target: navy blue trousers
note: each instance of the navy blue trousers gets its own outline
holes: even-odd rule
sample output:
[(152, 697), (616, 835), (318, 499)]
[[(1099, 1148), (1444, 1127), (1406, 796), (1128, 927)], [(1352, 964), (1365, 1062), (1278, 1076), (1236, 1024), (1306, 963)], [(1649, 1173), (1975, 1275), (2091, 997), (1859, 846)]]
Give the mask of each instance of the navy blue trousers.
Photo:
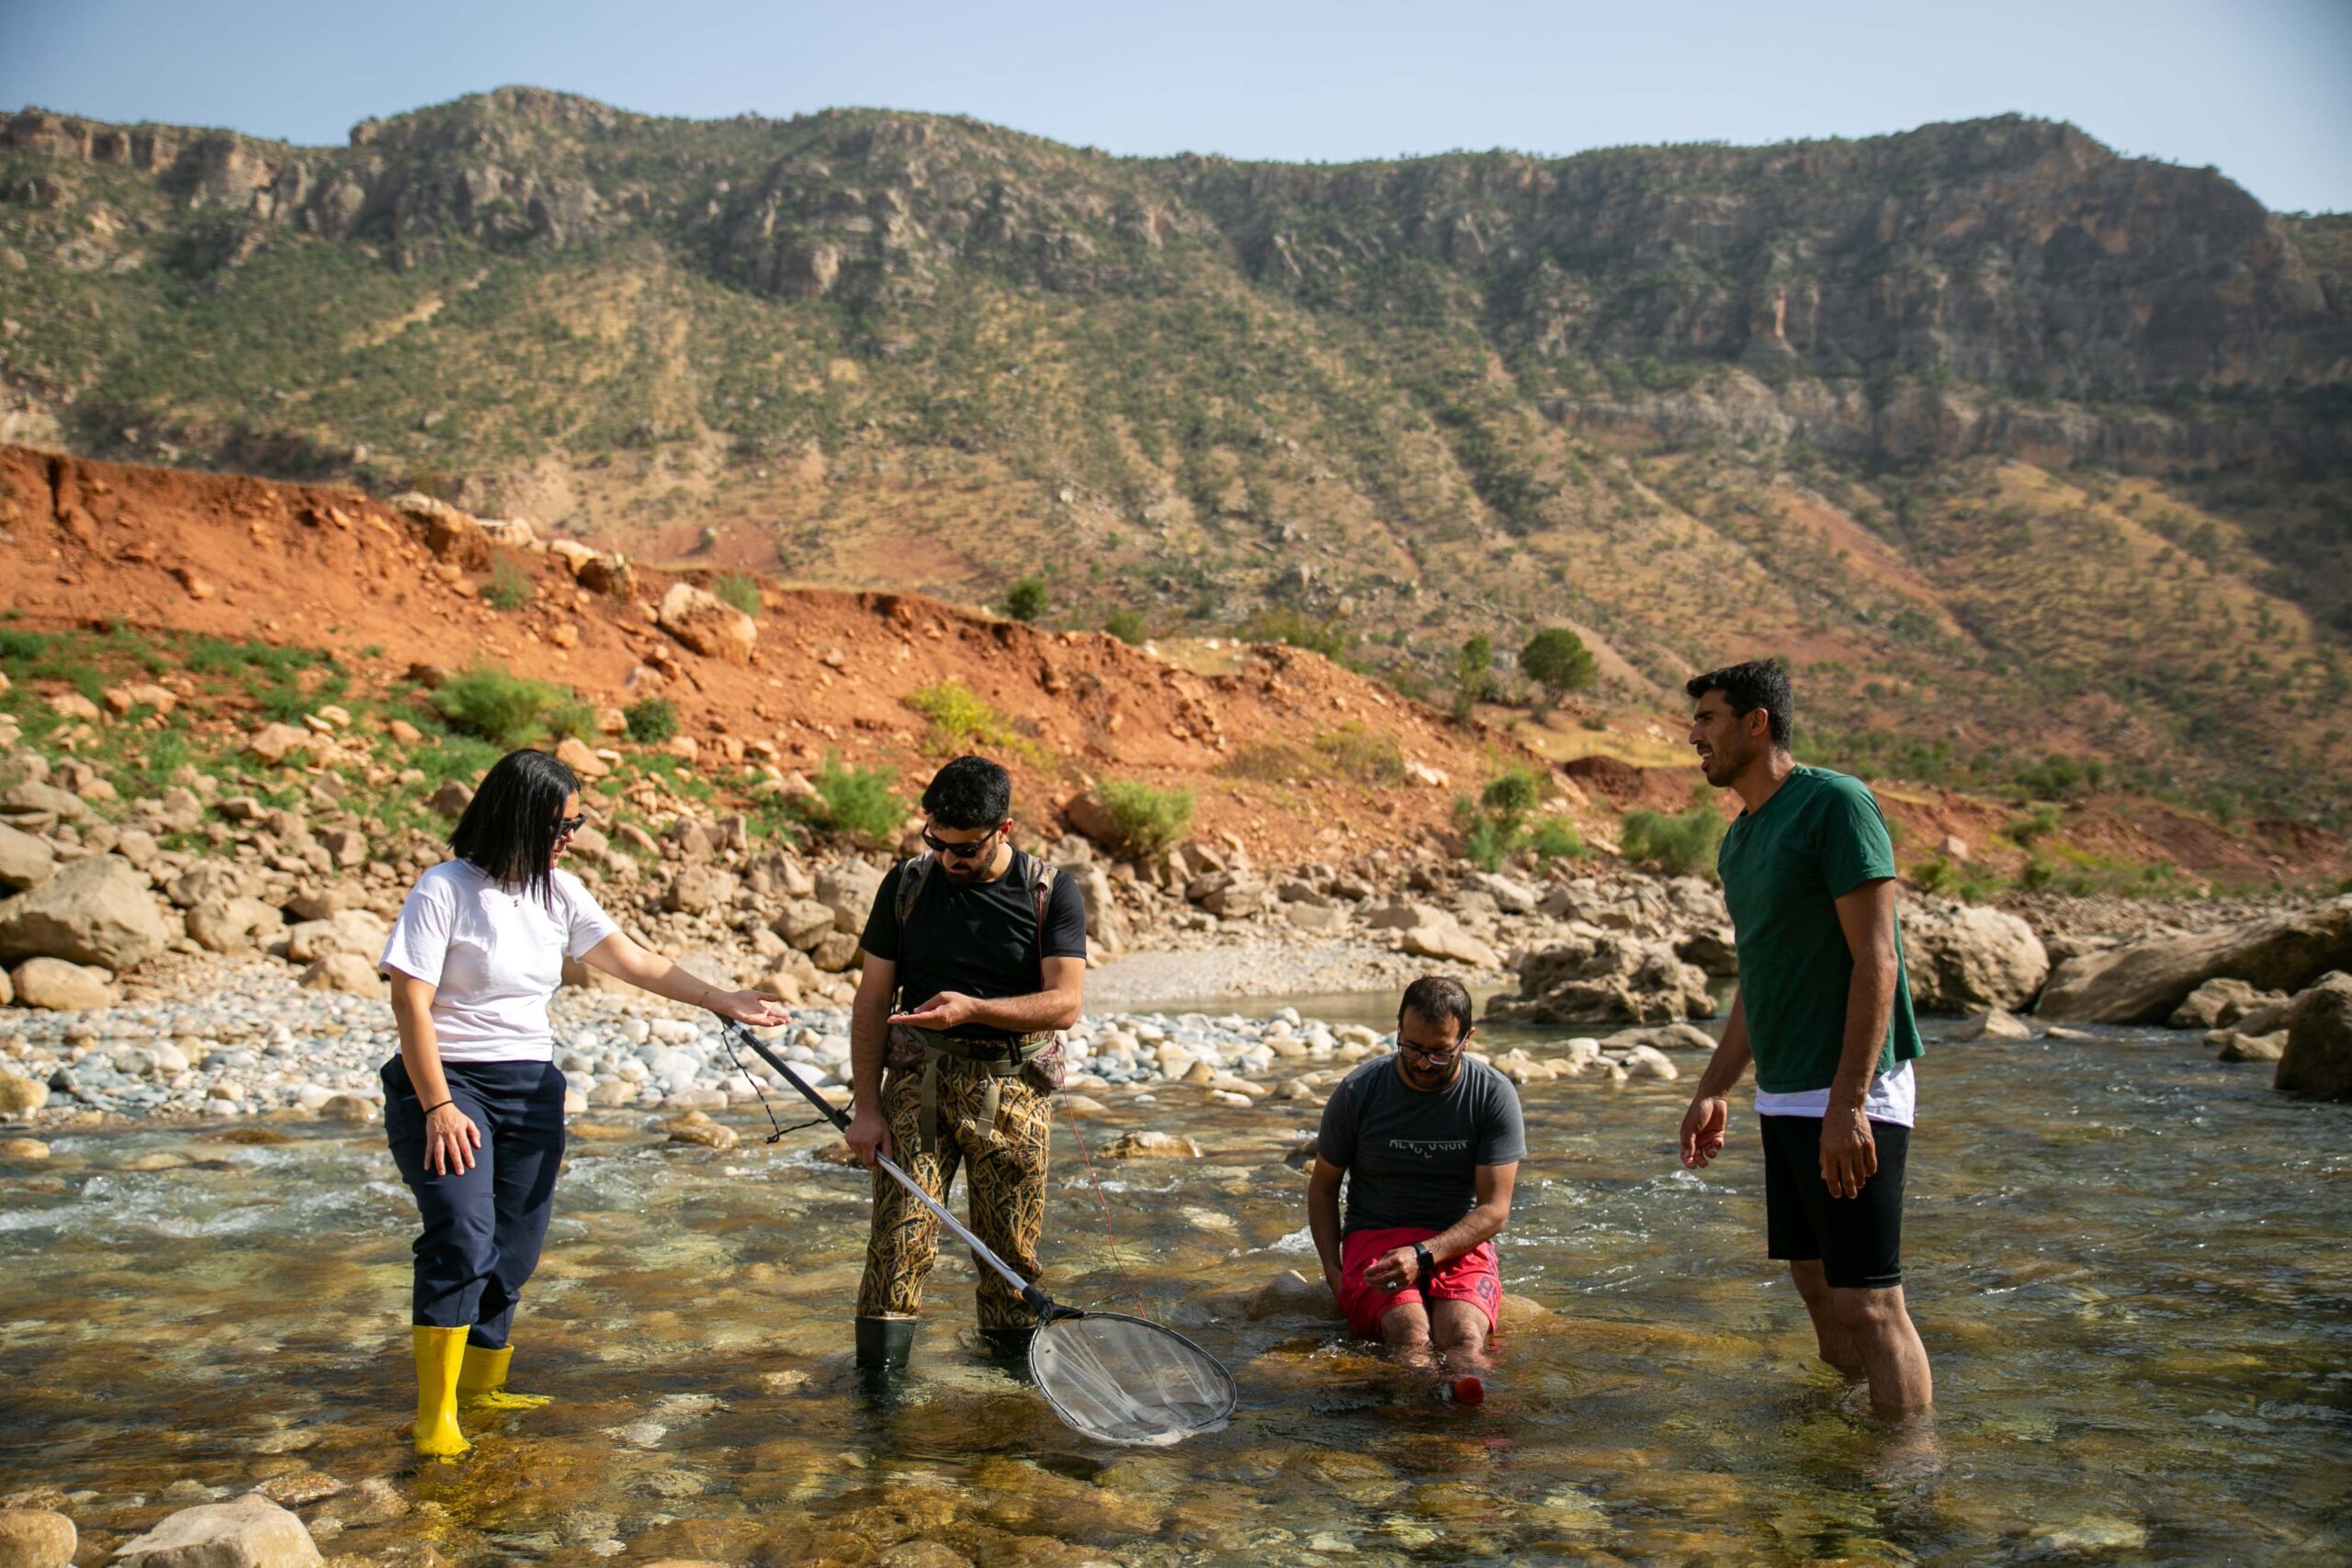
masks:
[(401, 1059), (395, 1055), (382, 1069), (387, 1140), (402, 1178), (416, 1197), (424, 1228), (414, 1245), (413, 1322), (416, 1325), (470, 1328), (469, 1342), (490, 1349), (505, 1346), (523, 1287), (536, 1269), (545, 1239), (565, 1141), (563, 1105), (567, 1080), (550, 1062), (443, 1063), (450, 1097), (482, 1134), (471, 1170), (429, 1174), (424, 1166), (424, 1113)]

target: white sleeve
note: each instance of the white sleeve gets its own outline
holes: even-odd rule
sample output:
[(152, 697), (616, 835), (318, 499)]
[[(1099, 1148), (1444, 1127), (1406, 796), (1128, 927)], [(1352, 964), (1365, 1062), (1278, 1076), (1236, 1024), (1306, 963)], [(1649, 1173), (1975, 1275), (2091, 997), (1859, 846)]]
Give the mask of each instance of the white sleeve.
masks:
[(456, 913), (456, 896), (447, 878), (426, 874), (413, 886), (393, 925), (379, 964), (379, 972), (394, 970), (437, 987), (440, 983)]
[(557, 875), (566, 896), (570, 921), (565, 950), (569, 956), (577, 961), (620, 930), (577, 877), (569, 873), (558, 872)]

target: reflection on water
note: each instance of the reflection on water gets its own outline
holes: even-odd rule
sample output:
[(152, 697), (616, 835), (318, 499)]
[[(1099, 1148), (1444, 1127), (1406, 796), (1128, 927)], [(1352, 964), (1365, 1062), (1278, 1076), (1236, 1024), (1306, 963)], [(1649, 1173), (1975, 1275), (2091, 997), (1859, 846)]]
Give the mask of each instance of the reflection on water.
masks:
[(1437, 1407), (1321, 1321), (1246, 1315), (1247, 1292), (1283, 1268), (1306, 1267), (1302, 1175), (1282, 1162), (1312, 1110), (1216, 1111), (1174, 1089), (1110, 1122), (1189, 1133), (1209, 1152), (1195, 1164), (1105, 1164), (1114, 1248), (1066, 1128), (1058, 1134), (1047, 1284), (1064, 1301), (1143, 1311), (1178, 1325), (1235, 1370), (1242, 1404), (1227, 1429), (1164, 1453), (1092, 1449), (971, 1350), (968, 1264), (944, 1258), (904, 1396), (878, 1406), (854, 1395), (847, 1347), (866, 1207), (865, 1178), (812, 1157), (817, 1133), (723, 1153), (662, 1143), (639, 1120), (600, 1115), (575, 1139), (554, 1237), (518, 1328), (515, 1386), (557, 1396), (549, 1409), (477, 1424), (478, 1454), (459, 1466), (419, 1465), (407, 1452), (406, 1274), (413, 1215), (375, 1131), (288, 1123), (283, 1143), (241, 1145), (202, 1129), (59, 1136), (47, 1168), (0, 1173), (0, 1491), (55, 1488), (83, 1525), (85, 1562), (173, 1508), (276, 1477), (290, 1496), (345, 1486), (301, 1507), (331, 1555), (429, 1541), (448, 1562), (654, 1561), (954, 1564), (1435, 1562), (2342, 1562), (2352, 1557), (2351, 1111), (2275, 1097), (2264, 1067), (2222, 1068), (2178, 1037), (1941, 1048), (1925, 1063), (1906, 1249), (1913, 1302), (1938, 1374), (1939, 1464), (1887, 1436), (1811, 1355), (1802, 1309), (1762, 1254), (1760, 1179), (1745, 1116), (1727, 1158), (1702, 1180), (1673, 1166), (1672, 1139), (1687, 1084), (1557, 1082), (1526, 1091), (1532, 1156), (1502, 1254), (1507, 1288), (1543, 1308), (1509, 1326), (1493, 1399), (1477, 1413)]

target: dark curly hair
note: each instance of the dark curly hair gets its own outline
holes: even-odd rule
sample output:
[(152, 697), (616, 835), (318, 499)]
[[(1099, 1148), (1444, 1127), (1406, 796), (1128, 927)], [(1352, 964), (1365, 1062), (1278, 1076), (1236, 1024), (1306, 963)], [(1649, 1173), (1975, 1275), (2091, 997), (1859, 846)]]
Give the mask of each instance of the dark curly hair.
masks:
[(939, 770), (925, 790), (920, 805), (937, 825), (959, 830), (994, 828), (1010, 818), (1012, 782), (1003, 766), (979, 756), (967, 754), (955, 759)]
[(1769, 714), (1770, 739), (1776, 748), (1788, 749), (1792, 731), (1793, 695), (1787, 667), (1778, 659), (1747, 661), (1721, 668), (1691, 678), (1686, 683), (1686, 692), (1694, 702), (1710, 691), (1722, 691), (1734, 715), (1742, 716), (1761, 707)]
[(1418, 978), (1406, 988), (1397, 1016), (1400, 1031), (1406, 1012), (1412, 1012), (1432, 1025), (1452, 1018), (1456, 1022), (1456, 1042), (1472, 1032), (1473, 1000), (1467, 989), (1457, 978), (1437, 974)]

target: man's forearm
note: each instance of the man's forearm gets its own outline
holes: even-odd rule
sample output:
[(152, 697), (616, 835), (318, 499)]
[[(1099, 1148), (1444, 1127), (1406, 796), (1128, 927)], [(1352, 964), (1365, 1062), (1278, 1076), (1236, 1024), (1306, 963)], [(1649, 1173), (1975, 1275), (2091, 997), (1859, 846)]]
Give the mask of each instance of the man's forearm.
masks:
[(1340, 1218), (1337, 1190), (1310, 1184), (1308, 1198), (1311, 1235), (1327, 1278), (1337, 1277), (1341, 1271)]
[(988, 1026), (1023, 1034), (1043, 1032), (1070, 1027), (1076, 1021), (1082, 1008), (1081, 992), (1073, 989), (1044, 991), (1018, 997), (974, 999), (973, 1021)]
[(853, 1004), (851, 1029), (852, 1090), (859, 1106), (878, 1104), (879, 1084), (888, 1026), (888, 1002), (879, 997), (870, 1003), (862, 994)]
[(1896, 961), (1891, 953), (1880, 955), (1875, 962), (1856, 963), (1849, 983), (1846, 1014), (1847, 1026), (1838, 1066), (1831, 1089), (1829, 1104), (1833, 1110), (1850, 1111), (1862, 1107), (1878, 1065), (1892, 1020), (1895, 982)]
[(1501, 1232), (1508, 1219), (1509, 1206), (1479, 1204), (1453, 1225), (1421, 1244), (1429, 1249), (1435, 1263), (1442, 1264), (1469, 1253)]

